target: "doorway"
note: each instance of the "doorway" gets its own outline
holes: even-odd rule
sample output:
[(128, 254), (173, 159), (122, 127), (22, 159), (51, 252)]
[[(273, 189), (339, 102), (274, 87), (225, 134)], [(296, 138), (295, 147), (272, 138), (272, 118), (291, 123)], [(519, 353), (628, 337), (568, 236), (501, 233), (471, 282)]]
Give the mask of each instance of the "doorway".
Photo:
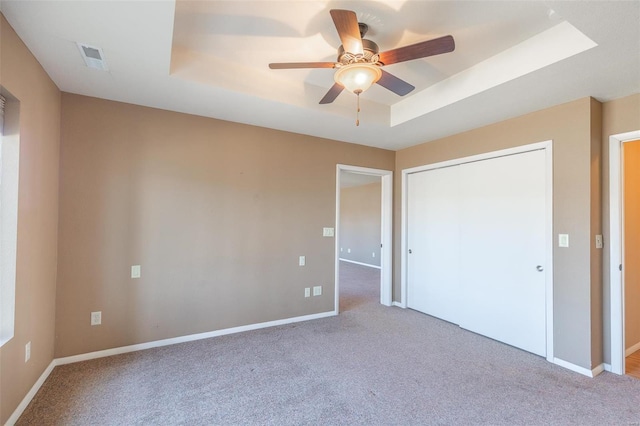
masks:
[(640, 231), (638, 222), (634, 219), (640, 211), (638, 203), (638, 174), (632, 175), (640, 161), (640, 131), (610, 136), (609, 152), (610, 180), (610, 287), (611, 319), (611, 372), (623, 375), (628, 367), (636, 378), (640, 373), (634, 373), (635, 368), (640, 366), (637, 360), (640, 349), (640, 306), (638, 306), (640, 293), (640, 271), (633, 261), (629, 261), (639, 249), (640, 243), (638, 235)]
[(624, 312), (625, 344), (625, 370), (627, 374), (640, 379), (640, 265), (637, 261), (640, 256), (640, 168), (640, 140), (634, 140), (623, 144), (623, 251)]
[[(379, 299), (381, 304), (391, 307), (392, 299), (391, 266), (392, 256), (392, 171), (345, 165), (338, 165), (336, 180), (336, 222), (335, 245), (335, 313), (339, 313), (341, 263), (352, 265), (350, 269), (365, 268), (375, 269), (375, 273), (379, 275)], [(370, 205), (356, 210), (353, 200), (349, 201), (349, 215), (361, 215), (362, 220), (352, 217), (343, 219), (342, 199), (349, 194), (359, 197)], [(377, 199), (378, 209), (370, 204)], [(362, 223), (364, 220), (371, 223)]]

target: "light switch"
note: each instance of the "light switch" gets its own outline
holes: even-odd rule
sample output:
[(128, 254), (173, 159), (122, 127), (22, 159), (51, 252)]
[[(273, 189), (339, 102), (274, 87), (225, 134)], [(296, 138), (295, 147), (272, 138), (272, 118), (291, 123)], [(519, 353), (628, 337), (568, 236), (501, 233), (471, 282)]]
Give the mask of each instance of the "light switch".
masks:
[(313, 296), (320, 296), (322, 293), (322, 286), (314, 286), (313, 289)]
[(133, 265), (131, 268), (131, 278), (140, 278), (141, 276), (141, 266), (139, 265)]
[(323, 237), (333, 237), (334, 235), (334, 228), (325, 227), (324, 229), (323, 227)]
[(101, 311), (97, 311), (95, 312), (91, 312), (91, 326), (97, 325), (101, 325)]
[(603, 236), (599, 234), (595, 236), (595, 244), (597, 249), (602, 249), (603, 247)]
[(558, 242), (559, 247), (569, 247), (569, 235), (567, 234), (559, 234), (559, 244)]
[(304, 291), (304, 297), (306, 298), (310, 297), (310, 288), (305, 288)]
[(306, 262), (306, 257), (304, 256), (299, 256), (299, 266), (305, 266)]

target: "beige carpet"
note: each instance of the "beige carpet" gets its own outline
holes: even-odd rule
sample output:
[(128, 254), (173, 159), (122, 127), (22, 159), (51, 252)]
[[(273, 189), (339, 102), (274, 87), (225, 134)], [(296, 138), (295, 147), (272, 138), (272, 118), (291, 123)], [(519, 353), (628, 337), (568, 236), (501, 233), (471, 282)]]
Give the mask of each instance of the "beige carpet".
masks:
[(193, 342), (57, 367), (20, 419), (19, 425), (363, 425), (485, 424), (490, 425), (627, 425), (640, 423), (640, 380), (606, 373), (591, 379), (551, 364), (539, 357), (463, 330), (456, 326), (410, 310), (384, 307), (378, 304), (378, 270), (344, 263), (341, 269), (341, 305), (344, 311), (340, 316)]

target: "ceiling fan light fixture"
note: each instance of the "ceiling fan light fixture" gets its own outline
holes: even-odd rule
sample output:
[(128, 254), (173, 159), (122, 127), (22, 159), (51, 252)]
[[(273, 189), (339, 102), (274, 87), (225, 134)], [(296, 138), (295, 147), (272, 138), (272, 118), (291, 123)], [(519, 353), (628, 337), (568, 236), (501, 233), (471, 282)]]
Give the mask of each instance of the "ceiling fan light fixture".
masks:
[(379, 66), (364, 62), (350, 64), (340, 67), (336, 72), (334, 76), (335, 81), (352, 93), (359, 94), (367, 90), (382, 77), (382, 72)]

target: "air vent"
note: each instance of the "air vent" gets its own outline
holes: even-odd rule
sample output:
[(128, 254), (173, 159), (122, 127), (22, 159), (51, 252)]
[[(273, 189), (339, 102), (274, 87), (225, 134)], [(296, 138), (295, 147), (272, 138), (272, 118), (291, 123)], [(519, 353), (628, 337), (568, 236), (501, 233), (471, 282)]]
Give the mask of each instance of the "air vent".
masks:
[(87, 67), (107, 71), (108, 67), (106, 63), (102, 49), (98, 47), (92, 46), (82, 43), (77, 43), (78, 47)]

